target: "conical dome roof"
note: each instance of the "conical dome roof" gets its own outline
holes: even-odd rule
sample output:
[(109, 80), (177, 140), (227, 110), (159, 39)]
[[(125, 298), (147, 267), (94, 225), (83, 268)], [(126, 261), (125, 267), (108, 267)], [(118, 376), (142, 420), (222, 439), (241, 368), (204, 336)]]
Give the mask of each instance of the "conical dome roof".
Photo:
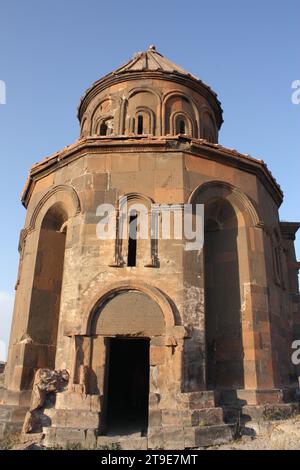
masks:
[(117, 74), (125, 72), (150, 71), (158, 71), (172, 73), (176, 73), (190, 77), (191, 77), (197, 80), (199, 79), (165, 57), (157, 51), (155, 45), (150, 45), (147, 51), (139, 52), (134, 55), (132, 59), (125, 64), (118, 68), (112, 73)]

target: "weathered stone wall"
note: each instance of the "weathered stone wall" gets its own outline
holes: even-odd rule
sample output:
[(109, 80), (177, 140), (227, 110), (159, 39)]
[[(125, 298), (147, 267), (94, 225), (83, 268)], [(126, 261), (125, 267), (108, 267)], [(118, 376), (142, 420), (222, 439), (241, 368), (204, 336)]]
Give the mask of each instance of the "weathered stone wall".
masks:
[[(290, 345), (299, 328), (299, 298), (296, 261), (293, 241), (299, 224), (279, 223), (278, 208), (282, 201), (282, 193), (264, 163), (218, 145), (218, 131), (222, 122), (222, 111), (215, 95), (206, 85), (187, 74), (173, 73), (170, 63), (165, 76), (162, 70), (135, 73), (113, 74), (95, 83), (82, 100), (79, 109), (81, 132), (79, 141), (33, 167), (23, 194), (23, 202), (27, 209), (25, 225), (20, 237), (20, 263), (6, 377), (6, 390), (0, 394), (0, 403), (29, 405), (35, 370), (42, 368), (67, 370), (70, 375), (68, 390), (58, 394), (54, 409), (47, 411), (53, 427), (48, 437), (63, 435), (65, 427), (77, 437), (105, 430), (108, 348), (110, 338), (147, 338), (150, 346), (150, 372), (148, 444), (151, 449), (163, 442), (166, 446), (191, 447), (210, 442), (212, 435), (230, 436), (229, 430), (223, 423), (223, 411), (216, 404), (256, 405), (294, 399), (299, 373), (290, 362)], [(185, 239), (137, 240), (136, 265), (130, 267), (128, 242), (117, 237), (101, 241), (96, 233), (100, 217), (96, 210), (102, 204), (111, 204), (119, 222), (125, 195), (130, 210), (144, 203), (150, 234), (151, 204), (174, 204), (178, 214), (187, 203), (204, 205), (204, 250), (187, 251)]]
[[(57, 368), (72, 368), (73, 335), (83, 334), (82, 320), (92, 308), (91, 299), (96, 302), (98, 293), (108, 291), (112, 284), (130, 282), (132, 286), (140, 281), (163, 290), (165, 296), (172, 301), (177, 324), (182, 324), (189, 330), (183, 348), (183, 367), (182, 387), (188, 391), (206, 387), (206, 359), (204, 280), (203, 256), (196, 252), (185, 252), (181, 240), (159, 240), (157, 250), (159, 266), (151, 265), (151, 247), (146, 240), (138, 253), (137, 267), (117, 266), (116, 261), (116, 244), (114, 240), (98, 240), (96, 230), (99, 219), (96, 214), (97, 207), (103, 203), (109, 203), (117, 208), (119, 197), (128, 194), (139, 201), (143, 200), (169, 204), (182, 204), (188, 202), (190, 195), (213, 182), (214, 187), (225, 185), (227, 189), (222, 197), (228, 197), (236, 212), (238, 221), (239, 239), (238, 259), (244, 359), (243, 364), (245, 375), (244, 385), (246, 389), (269, 388), (285, 384), (288, 376), (281, 379), (274, 374), (273, 367), (278, 360), (271, 346), (271, 334), (275, 341), (283, 326), (275, 322), (279, 303), (277, 297), (282, 292), (269, 287), (274, 285), (274, 266), (271, 243), (268, 233), (279, 225), (276, 204), (255, 175), (223, 163), (210, 161), (206, 155), (186, 153), (184, 143), (182, 151), (166, 147), (164, 151), (149, 151), (145, 145), (138, 151), (107, 152), (101, 148), (57, 169), (54, 174), (47, 175), (36, 183), (29, 203), (25, 229), (28, 233), (23, 249), (15, 316), (19, 315), (18, 302), (22, 303), (22, 317), (14, 322), (15, 351), (20, 351), (20, 372), (23, 366), (24, 349), (35, 349), (28, 329), (31, 301), (28, 291), (34, 283), (34, 269), (38, 268), (36, 261), (37, 246), (40, 235), (39, 227), (48, 206), (59, 200), (73, 216), (68, 218), (63, 281), (59, 320), (56, 362)], [(230, 187), (234, 187), (242, 202), (230, 200)], [(286, 341), (279, 350), (285, 355), (285, 366), (281, 368), (287, 371)], [(21, 380), (14, 373), (14, 380), (18, 389)], [(243, 197), (248, 197), (249, 207), (244, 207)], [(269, 322), (271, 315), (275, 315), (273, 325)], [(289, 305), (283, 294), (281, 302)], [(200, 200), (196, 202), (208, 203), (210, 199)], [(125, 243), (121, 250), (126, 257)], [(49, 291), (53, 291), (51, 281), (48, 285)], [(44, 198), (47, 202), (45, 208), (42, 203)], [(290, 325), (286, 323), (284, 327), (287, 331)], [(212, 196), (218, 194), (213, 189)], [(34, 218), (35, 228), (31, 227)], [(53, 191), (53, 196), (47, 197)]]

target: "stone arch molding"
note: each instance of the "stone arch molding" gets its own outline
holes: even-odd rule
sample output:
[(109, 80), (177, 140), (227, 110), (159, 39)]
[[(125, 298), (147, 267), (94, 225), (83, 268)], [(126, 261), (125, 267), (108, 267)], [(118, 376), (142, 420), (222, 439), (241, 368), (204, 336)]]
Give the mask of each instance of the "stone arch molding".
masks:
[(181, 116), (185, 119), (185, 123), (187, 124), (188, 130), (187, 128), (185, 134), (194, 136), (195, 134), (195, 124), (188, 114), (186, 112), (182, 111), (176, 111), (171, 114), (170, 119), (170, 130), (173, 135), (177, 134), (176, 125), (176, 119)]
[(135, 95), (141, 93), (147, 93), (147, 92), (154, 95), (157, 99), (159, 104), (161, 105), (162, 101), (162, 98), (160, 93), (152, 88), (146, 87), (135, 87), (128, 92), (128, 99), (132, 98)]
[(124, 206), (126, 202), (130, 203), (134, 202), (145, 203), (150, 209), (152, 204), (156, 204), (154, 200), (148, 196), (141, 193), (133, 192), (129, 193), (127, 193), (121, 196), (120, 196), (119, 200), (117, 204), (117, 208), (122, 209)]
[(218, 132), (218, 128), (214, 114), (212, 113), (210, 108), (206, 105), (202, 105), (200, 108), (200, 122), (201, 130), (200, 128), (201, 137), (203, 137), (203, 131), (204, 131), (203, 127), (204, 115), (207, 114), (210, 118), (212, 121), (214, 127), (214, 131), (217, 136)]
[(31, 216), (28, 231), (31, 231), (40, 226), (45, 215), (48, 210), (56, 203), (63, 203), (67, 211), (69, 217), (73, 217), (81, 212), (81, 205), (79, 197), (76, 191), (72, 186), (66, 185), (58, 185), (53, 188), (46, 193), (40, 200), (36, 205), (34, 210)]
[(234, 186), (229, 183), (221, 181), (209, 181), (197, 187), (191, 194), (187, 203), (194, 204), (198, 201), (203, 204), (210, 202), (214, 199), (222, 198), (231, 203), (233, 207), (238, 209), (244, 216), (246, 225), (254, 227), (261, 227), (263, 224), (260, 219), (256, 209), (247, 195)]
[[(193, 111), (195, 115), (195, 121), (193, 124), (193, 130), (194, 134), (193, 137), (198, 138), (199, 138), (200, 126), (200, 116), (198, 108), (196, 103), (192, 96), (189, 96), (181, 90), (175, 89), (174, 89), (166, 93), (163, 97), (163, 101), (162, 105), (163, 109), (163, 114), (162, 118), (163, 122), (163, 133), (165, 133), (166, 122), (165, 121), (166, 109), (168, 101), (173, 98), (177, 96), (186, 100), (192, 107)], [(190, 116), (190, 120), (193, 122), (192, 118)]]
[(160, 308), (165, 321), (166, 329), (176, 326), (177, 323), (175, 317), (175, 313), (169, 300), (165, 294), (155, 287), (143, 282), (127, 280), (127, 281), (115, 283), (97, 293), (89, 304), (83, 315), (80, 334), (90, 336), (92, 333), (93, 322), (95, 315), (97, 315), (99, 309), (103, 306), (112, 298), (120, 293), (128, 291), (136, 291), (144, 294), (156, 303)]
[[(89, 122), (89, 133), (93, 135), (94, 134), (98, 134), (98, 128), (101, 122), (105, 120), (111, 118), (113, 121), (115, 116), (115, 111), (118, 106), (116, 98), (109, 95), (101, 96), (101, 99), (95, 103), (93, 108), (90, 113)], [(109, 102), (109, 107), (106, 111), (102, 112), (97, 116), (100, 108), (105, 102)]]

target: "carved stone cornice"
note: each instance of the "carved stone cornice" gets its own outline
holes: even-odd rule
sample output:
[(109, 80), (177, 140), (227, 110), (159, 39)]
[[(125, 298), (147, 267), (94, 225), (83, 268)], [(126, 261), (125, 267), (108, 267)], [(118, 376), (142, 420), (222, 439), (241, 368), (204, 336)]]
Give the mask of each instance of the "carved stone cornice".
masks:
[(22, 195), (22, 203), (27, 207), (35, 182), (62, 167), (86, 155), (110, 153), (118, 152), (119, 153), (169, 152), (183, 152), (195, 156), (215, 161), (256, 175), (270, 194), (278, 207), (282, 202), (283, 198), (283, 194), (280, 187), (263, 161), (224, 147), (218, 144), (212, 144), (203, 139), (195, 139), (182, 136), (166, 136), (160, 137), (132, 135), (132, 136), (89, 137), (80, 140), (75, 143), (32, 167)]
[(282, 221), (280, 224), (281, 233), (284, 239), (294, 241), (298, 230), (300, 227), (300, 222), (287, 222)]

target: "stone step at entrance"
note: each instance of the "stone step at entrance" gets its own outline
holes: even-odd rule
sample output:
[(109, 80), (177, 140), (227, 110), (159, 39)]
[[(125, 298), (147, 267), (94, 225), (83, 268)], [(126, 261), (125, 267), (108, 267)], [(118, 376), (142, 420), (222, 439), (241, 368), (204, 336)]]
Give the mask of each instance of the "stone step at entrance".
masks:
[(287, 419), (298, 413), (299, 413), (299, 403), (279, 403), (281, 404), (255, 405), (245, 405), (240, 407), (232, 405), (232, 406), (227, 405), (223, 407), (224, 414), (224, 418), (225, 422), (233, 424), (239, 421), (243, 425), (251, 424), (251, 422), (271, 421)]
[(148, 437), (141, 437), (140, 432), (135, 434), (131, 434), (127, 436), (122, 435), (120, 436), (97, 436), (97, 448), (107, 449), (111, 449), (134, 450), (147, 450), (148, 446)]
[(148, 450), (148, 437), (141, 437), (141, 433), (137, 433), (126, 435), (114, 435), (112, 436), (108, 435), (98, 436), (97, 431), (77, 429), (75, 428), (66, 428), (52, 427), (50, 428), (43, 428), (44, 440), (44, 445), (49, 448), (55, 448), (59, 446), (65, 449), (74, 448), (78, 445), (83, 448), (106, 450)]
[(179, 428), (172, 426), (154, 428), (148, 429), (148, 436), (142, 436), (140, 432), (127, 435), (97, 435), (97, 431), (93, 430), (86, 430), (75, 428), (66, 428), (59, 427), (43, 428), (43, 432), (45, 436), (43, 444), (50, 449), (59, 446), (65, 449), (78, 447), (83, 448), (110, 450), (143, 450), (152, 449), (181, 450), (191, 448), (203, 448), (211, 446), (229, 443), (233, 439), (234, 433), (234, 426), (226, 424), (221, 425), (207, 426), (197, 426), (185, 428)]

